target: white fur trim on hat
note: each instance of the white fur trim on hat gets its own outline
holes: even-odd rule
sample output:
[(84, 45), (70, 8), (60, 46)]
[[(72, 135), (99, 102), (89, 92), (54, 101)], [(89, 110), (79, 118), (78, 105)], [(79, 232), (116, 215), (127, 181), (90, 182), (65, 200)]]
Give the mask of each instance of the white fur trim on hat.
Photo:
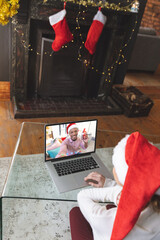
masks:
[(94, 16), (93, 20), (95, 20), (99, 21), (104, 24), (106, 23), (107, 19), (107, 17), (99, 10), (95, 16)]
[(64, 9), (59, 12), (55, 14), (54, 14), (51, 16), (49, 18), (50, 25), (52, 26), (57, 23), (63, 20), (66, 14), (66, 10)]
[(124, 184), (125, 178), (128, 170), (128, 166), (125, 160), (125, 147), (128, 139), (130, 135), (127, 135), (122, 139), (120, 141), (113, 150), (112, 162), (114, 166), (118, 179), (123, 186)]
[[(122, 139), (120, 141), (113, 150), (112, 162), (116, 172), (118, 179), (123, 186), (124, 184), (126, 175), (128, 170), (128, 166), (125, 160), (125, 149), (127, 141), (130, 135), (127, 135)], [(155, 193), (155, 194), (160, 195), (160, 187)], [(150, 142), (152, 145), (154, 144)]]

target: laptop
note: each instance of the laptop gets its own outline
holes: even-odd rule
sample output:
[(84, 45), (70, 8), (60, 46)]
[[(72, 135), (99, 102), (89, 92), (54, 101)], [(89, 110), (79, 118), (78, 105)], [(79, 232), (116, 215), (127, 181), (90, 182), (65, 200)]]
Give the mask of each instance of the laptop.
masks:
[(88, 174), (94, 171), (101, 173), (104, 176), (113, 179), (112, 174), (108, 170), (106, 166), (104, 165), (95, 152), (96, 150), (97, 122), (96, 118), (92, 120), (81, 121), (73, 122), (69, 122), (54, 124), (45, 124), (45, 163), (54, 182), (59, 192), (61, 193), (88, 186), (84, 179)]

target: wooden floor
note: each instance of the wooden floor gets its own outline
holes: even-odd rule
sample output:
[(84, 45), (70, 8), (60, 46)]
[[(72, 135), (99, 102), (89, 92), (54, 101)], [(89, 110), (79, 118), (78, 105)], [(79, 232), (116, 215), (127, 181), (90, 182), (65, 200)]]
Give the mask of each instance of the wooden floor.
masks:
[[(136, 73), (128, 73), (125, 78), (124, 85), (129, 86), (135, 86), (150, 97), (154, 101), (154, 105), (150, 112), (149, 116), (145, 117), (135, 118), (128, 118), (123, 115), (102, 116), (84, 117), (72, 117), (50, 118), (28, 119), (14, 119), (12, 110), (12, 106), (10, 101), (0, 101), (0, 131), (1, 135), (0, 142), (0, 157), (8, 157), (12, 156), (14, 151), (20, 129), (22, 121), (33, 122), (37, 122), (54, 123), (66, 121), (83, 120), (94, 118), (98, 118), (98, 128), (99, 132), (106, 130), (110, 130), (124, 132), (132, 132), (137, 130), (146, 135), (150, 136), (154, 135), (157, 136), (157, 142), (160, 141), (160, 75), (156, 74)], [(99, 147), (103, 147), (103, 143), (105, 142), (105, 135), (101, 134), (102, 142)]]

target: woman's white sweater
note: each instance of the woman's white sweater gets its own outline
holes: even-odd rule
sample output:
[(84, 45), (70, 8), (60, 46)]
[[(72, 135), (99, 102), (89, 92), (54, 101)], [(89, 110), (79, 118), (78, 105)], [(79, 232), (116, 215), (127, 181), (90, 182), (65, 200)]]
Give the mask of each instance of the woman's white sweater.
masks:
[[(93, 231), (94, 240), (109, 240), (111, 236), (114, 221), (116, 214), (117, 208), (113, 208), (108, 210), (106, 208), (106, 202), (114, 202), (117, 206), (117, 197), (121, 191), (122, 187), (118, 185), (112, 186), (116, 183), (113, 180), (112, 184), (110, 181), (111, 186), (102, 188), (93, 188), (81, 190), (77, 196), (78, 202), (80, 208), (82, 213), (91, 226)], [(136, 224), (133, 228), (125, 238), (127, 240), (152, 240), (152, 239), (156, 240), (160, 240), (160, 214), (156, 213), (150, 206), (143, 210)]]

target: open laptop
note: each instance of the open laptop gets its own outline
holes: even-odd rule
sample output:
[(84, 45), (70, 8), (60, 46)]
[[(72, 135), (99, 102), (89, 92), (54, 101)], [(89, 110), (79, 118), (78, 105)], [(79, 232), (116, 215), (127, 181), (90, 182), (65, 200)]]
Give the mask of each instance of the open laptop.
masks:
[(84, 187), (89, 185), (83, 180), (89, 173), (95, 171), (100, 173), (107, 177), (113, 179), (112, 175), (105, 166), (99, 158), (95, 152), (96, 148), (97, 122), (97, 120), (86, 120), (88, 121), (68, 122), (56, 124), (49, 124), (45, 125), (45, 162), (52, 178), (56, 186), (60, 193), (70, 191), (79, 188)]

